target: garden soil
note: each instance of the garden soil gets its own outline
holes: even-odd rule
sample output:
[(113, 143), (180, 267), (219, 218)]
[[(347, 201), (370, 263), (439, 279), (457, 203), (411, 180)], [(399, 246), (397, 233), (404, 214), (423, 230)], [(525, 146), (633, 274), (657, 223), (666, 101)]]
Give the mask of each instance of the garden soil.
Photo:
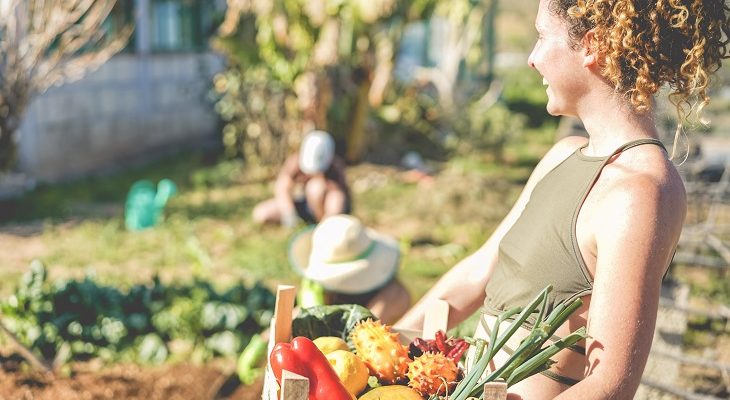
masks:
[(75, 363), (69, 376), (48, 377), (38, 373), (14, 370), (18, 362), (3, 359), (3, 364), (0, 370), (0, 399), (5, 400), (65, 400), (84, 399), (175, 400), (212, 400), (216, 399), (245, 400), (260, 399), (263, 383), (262, 378), (249, 386), (242, 385), (231, 375), (223, 372), (222, 368), (216, 365), (168, 364), (158, 367), (143, 367), (131, 364), (118, 364), (107, 367), (101, 367), (92, 363)]

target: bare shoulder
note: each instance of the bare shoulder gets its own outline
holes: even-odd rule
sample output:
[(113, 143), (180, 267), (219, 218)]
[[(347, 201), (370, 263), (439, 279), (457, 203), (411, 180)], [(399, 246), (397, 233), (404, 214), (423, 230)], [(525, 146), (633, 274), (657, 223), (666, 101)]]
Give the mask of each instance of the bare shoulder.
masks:
[(605, 181), (604, 185), (607, 197), (621, 197), (628, 196), (638, 202), (653, 202), (660, 206), (671, 206), (675, 207), (686, 204), (686, 196), (682, 180), (674, 164), (667, 157), (665, 152), (660, 147), (652, 145), (644, 145), (630, 149), (616, 156), (605, 168), (602, 177)]
[(618, 246), (625, 250), (629, 242), (636, 246), (640, 243), (663, 250), (664, 256), (669, 256), (679, 237), (686, 212), (686, 196), (683, 183), (675, 166), (667, 157), (663, 150), (656, 146), (639, 146), (620, 154), (605, 167), (596, 188), (600, 197), (596, 204), (597, 226), (601, 229), (596, 229), (598, 242)]
[(588, 143), (588, 139), (584, 137), (580, 136), (567, 136), (554, 144), (545, 156), (544, 159), (552, 158), (556, 158), (562, 161), (564, 159), (569, 155), (576, 151), (580, 147)]

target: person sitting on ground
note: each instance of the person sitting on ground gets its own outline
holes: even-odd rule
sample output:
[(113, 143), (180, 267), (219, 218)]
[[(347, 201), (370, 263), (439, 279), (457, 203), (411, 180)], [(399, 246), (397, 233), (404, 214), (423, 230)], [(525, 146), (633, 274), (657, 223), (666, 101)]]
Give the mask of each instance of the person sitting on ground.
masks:
[(314, 227), (309, 227), (295, 235), (290, 242), (288, 253), (291, 266), (304, 278), (322, 286), (324, 290), (325, 304), (358, 304), (366, 307), (384, 323), (391, 324), (398, 320), (411, 306), (411, 298), (407, 290), (396, 278), (400, 257), (400, 252), (397, 240), (363, 226), (360, 220), (350, 215), (335, 215), (327, 218)]
[(274, 198), (263, 201), (255, 206), (252, 214), (254, 222), (258, 224), (277, 223), (290, 228), (296, 226), (300, 218), (308, 224), (314, 224), (331, 215), (351, 212), (351, 198), (345, 175), (345, 162), (335, 154), (334, 139), (325, 131), (313, 131), (305, 136), (298, 152), (288, 157), (282, 167), (275, 182)]

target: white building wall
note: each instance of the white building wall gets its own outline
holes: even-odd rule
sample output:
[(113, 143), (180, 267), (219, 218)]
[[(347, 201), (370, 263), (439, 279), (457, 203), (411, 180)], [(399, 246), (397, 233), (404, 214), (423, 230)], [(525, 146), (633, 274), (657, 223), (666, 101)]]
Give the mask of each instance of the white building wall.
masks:
[(40, 181), (55, 181), (97, 172), (120, 166), (165, 148), (194, 145), (214, 139), (218, 129), (218, 120), (208, 96), (213, 75), (222, 69), (222, 60), (211, 54), (200, 53), (196, 54), (123, 54), (115, 56), (99, 69), (79, 81), (52, 88), (34, 101), (28, 111), (21, 127), (19, 150), (19, 170)]

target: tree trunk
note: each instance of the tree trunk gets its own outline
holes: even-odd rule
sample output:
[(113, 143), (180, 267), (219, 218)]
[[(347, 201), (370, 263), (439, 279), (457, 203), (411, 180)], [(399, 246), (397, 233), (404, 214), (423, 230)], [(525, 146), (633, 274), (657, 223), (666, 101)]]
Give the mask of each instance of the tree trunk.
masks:
[(327, 117), (329, 108), (333, 99), (332, 84), (325, 71), (316, 72), (312, 71), (308, 71), (301, 75), (296, 81), (294, 90), (297, 97), (299, 108), (301, 112), (304, 131), (301, 133), (305, 134), (313, 129), (328, 130), (328, 122)]
[(353, 116), (351, 120), (350, 128), (347, 133), (347, 139), (346, 160), (351, 163), (360, 161), (366, 147), (366, 132), (365, 127), (370, 107), (368, 96), (370, 89), (370, 83), (368, 79), (358, 84), (357, 97), (353, 112)]
[(16, 166), (17, 156), (17, 150), (15, 140), (17, 130), (7, 126), (7, 122), (3, 120), (0, 120), (0, 172), (4, 172), (12, 169)]

